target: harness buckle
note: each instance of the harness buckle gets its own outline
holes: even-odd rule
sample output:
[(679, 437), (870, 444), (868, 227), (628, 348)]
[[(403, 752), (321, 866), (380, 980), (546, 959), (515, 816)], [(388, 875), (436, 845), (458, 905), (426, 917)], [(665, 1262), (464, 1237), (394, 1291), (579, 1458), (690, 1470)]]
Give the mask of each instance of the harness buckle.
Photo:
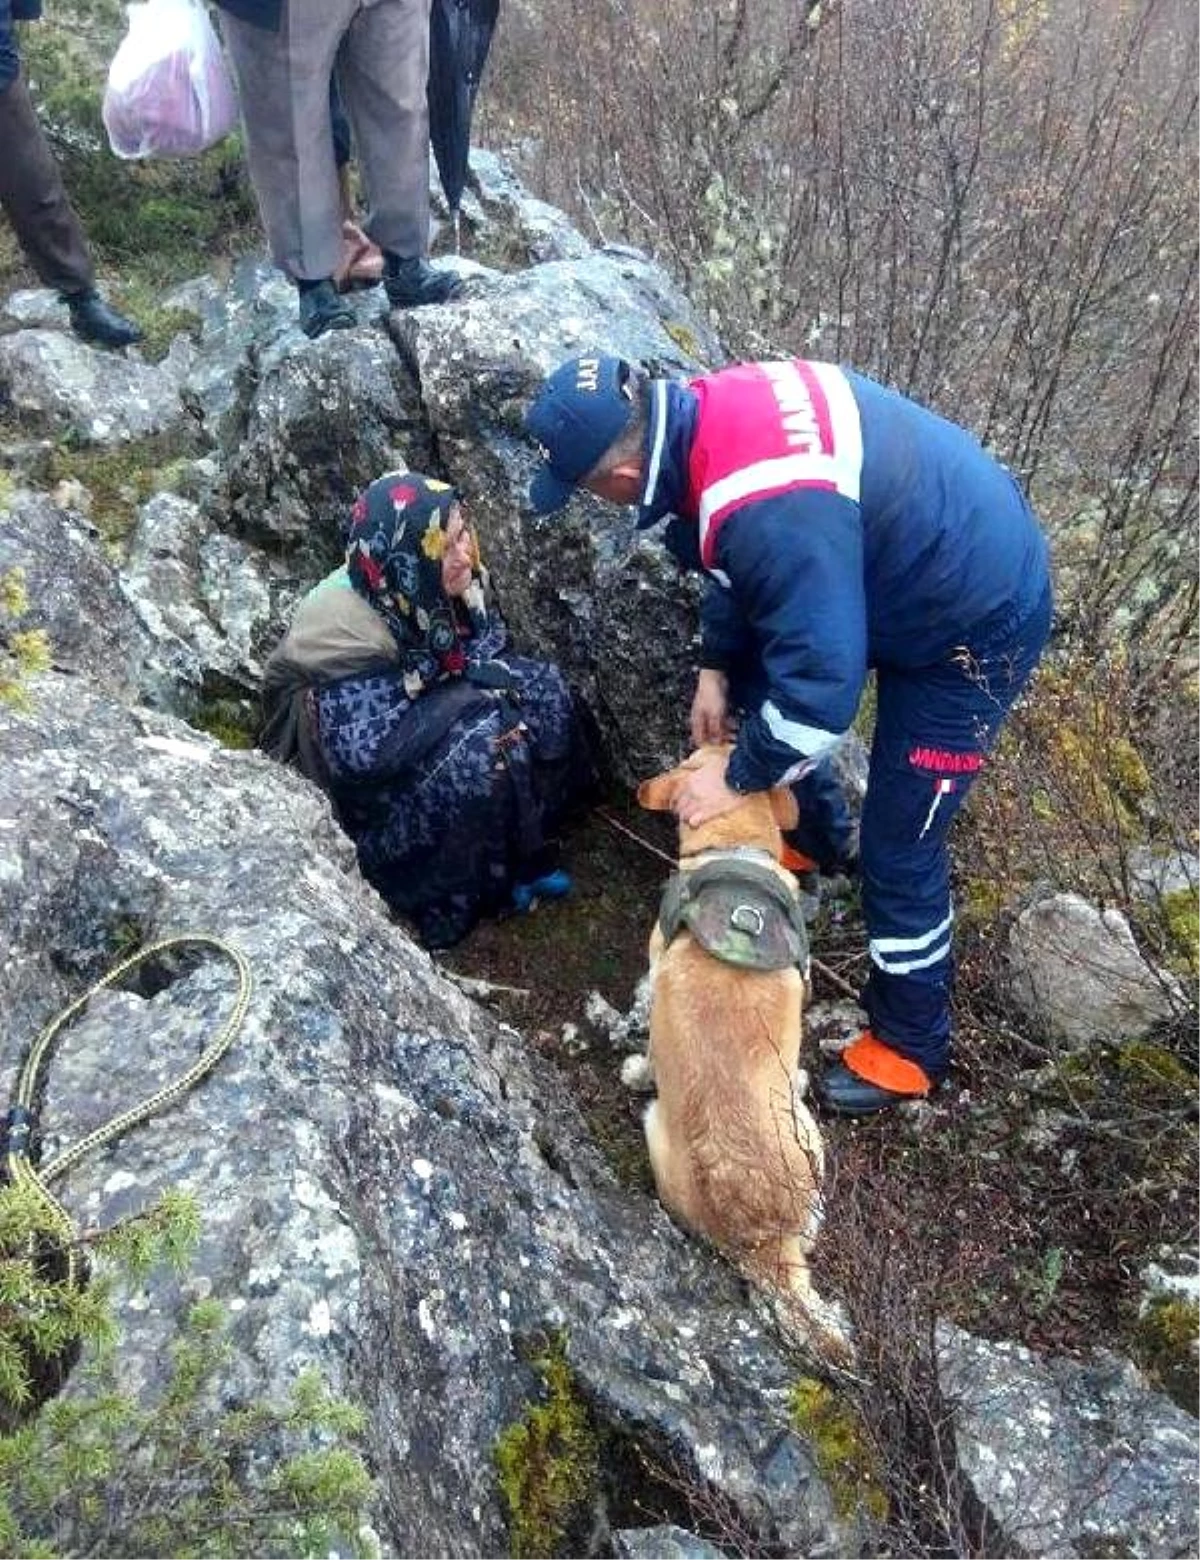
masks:
[(756, 938), (762, 935), (765, 927), (765, 917), (760, 909), (751, 904), (740, 903), (731, 910), (729, 919), (731, 927)]

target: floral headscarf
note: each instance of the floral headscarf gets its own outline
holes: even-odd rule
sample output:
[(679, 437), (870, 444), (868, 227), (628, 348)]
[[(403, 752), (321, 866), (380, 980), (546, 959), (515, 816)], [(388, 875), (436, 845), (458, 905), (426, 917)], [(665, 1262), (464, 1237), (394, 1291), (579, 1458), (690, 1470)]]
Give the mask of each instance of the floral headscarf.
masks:
[[(354, 590), (383, 616), (396, 640), (411, 696), (437, 674), (463, 670), (462, 617), (442, 587), (441, 569), (450, 511), (461, 495), (449, 484), (411, 472), (392, 472), (374, 480), (356, 500), (351, 512), (346, 554), (347, 573)], [(472, 633), (480, 634), (488, 622), (484, 596), (486, 576), (473, 543), (472, 581), (461, 601)]]

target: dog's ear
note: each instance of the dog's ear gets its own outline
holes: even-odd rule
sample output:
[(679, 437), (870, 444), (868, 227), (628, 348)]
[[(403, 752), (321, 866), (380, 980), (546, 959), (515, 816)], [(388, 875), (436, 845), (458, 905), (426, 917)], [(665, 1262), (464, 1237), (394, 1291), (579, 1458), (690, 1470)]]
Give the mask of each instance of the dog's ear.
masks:
[(679, 769), (674, 769), (639, 783), (637, 794), (637, 799), (640, 806), (647, 810), (656, 811), (673, 811), (674, 805), (680, 782)]
[(795, 828), (799, 821), (799, 811), (797, 801), (790, 787), (780, 786), (771, 790), (769, 794), (771, 810), (782, 832), (786, 832)]

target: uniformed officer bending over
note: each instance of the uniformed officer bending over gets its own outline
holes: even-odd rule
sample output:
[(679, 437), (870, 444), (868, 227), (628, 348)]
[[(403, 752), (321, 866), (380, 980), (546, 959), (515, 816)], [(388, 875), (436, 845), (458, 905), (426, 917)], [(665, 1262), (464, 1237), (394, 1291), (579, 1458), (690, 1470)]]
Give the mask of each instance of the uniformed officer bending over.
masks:
[[(804, 775), (829, 755), (855, 716), (869, 667), (877, 672), (877, 714), (861, 828), (862, 899), (872, 965), (862, 998), (870, 1026), (816, 1082), (819, 1101), (839, 1114), (865, 1114), (926, 1093), (947, 1074), (951, 1051), (952, 926), (947, 831), (1046, 644), (1052, 607), (1047, 544), (1016, 480), (963, 429), (857, 373), (825, 363), (795, 360), (740, 365), (686, 382), (653, 379), (623, 359), (599, 354), (570, 360), (548, 377), (525, 420), (544, 457), (529, 494), (536, 513), (559, 510), (579, 486), (608, 501), (637, 506), (639, 528), (670, 518), (664, 540), (683, 566), (705, 570), (711, 583), (702, 611), (702, 664), (691, 713), (694, 739), (720, 738), (735, 704), (742, 710), (732, 754), (695, 771), (676, 809), (693, 826), (733, 806), (736, 794), (796, 782), (804, 811)], [(845, 850), (844, 819), (827, 810), (825, 856), (834, 862)]]

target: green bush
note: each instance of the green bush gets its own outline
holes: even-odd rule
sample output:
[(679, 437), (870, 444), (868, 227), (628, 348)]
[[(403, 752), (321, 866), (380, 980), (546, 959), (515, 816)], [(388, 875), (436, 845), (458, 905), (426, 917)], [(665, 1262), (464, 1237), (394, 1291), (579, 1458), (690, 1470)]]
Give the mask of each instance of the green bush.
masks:
[[(373, 1484), (359, 1456), (343, 1442), (362, 1429), (362, 1412), (330, 1395), (312, 1371), (299, 1376), (286, 1402), (248, 1402), (220, 1410), (223, 1374), (231, 1353), (222, 1306), (212, 1299), (194, 1306), (172, 1349), (171, 1371), (157, 1401), (143, 1401), (125, 1390), (112, 1299), (116, 1282), (137, 1283), (157, 1264), (184, 1267), (199, 1235), (199, 1220), (192, 1200), (170, 1193), (152, 1210), (76, 1247), (80, 1259), (95, 1257), (97, 1272), (81, 1286), (64, 1279), (62, 1228), (33, 1188), (20, 1184), (0, 1189), (0, 1416), (0, 1553), (17, 1556), (71, 1554), (156, 1556), (312, 1555), (377, 1553), (377, 1543), (365, 1520)], [(78, 1351), (85, 1355), (67, 1393), (51, 1396)]]

